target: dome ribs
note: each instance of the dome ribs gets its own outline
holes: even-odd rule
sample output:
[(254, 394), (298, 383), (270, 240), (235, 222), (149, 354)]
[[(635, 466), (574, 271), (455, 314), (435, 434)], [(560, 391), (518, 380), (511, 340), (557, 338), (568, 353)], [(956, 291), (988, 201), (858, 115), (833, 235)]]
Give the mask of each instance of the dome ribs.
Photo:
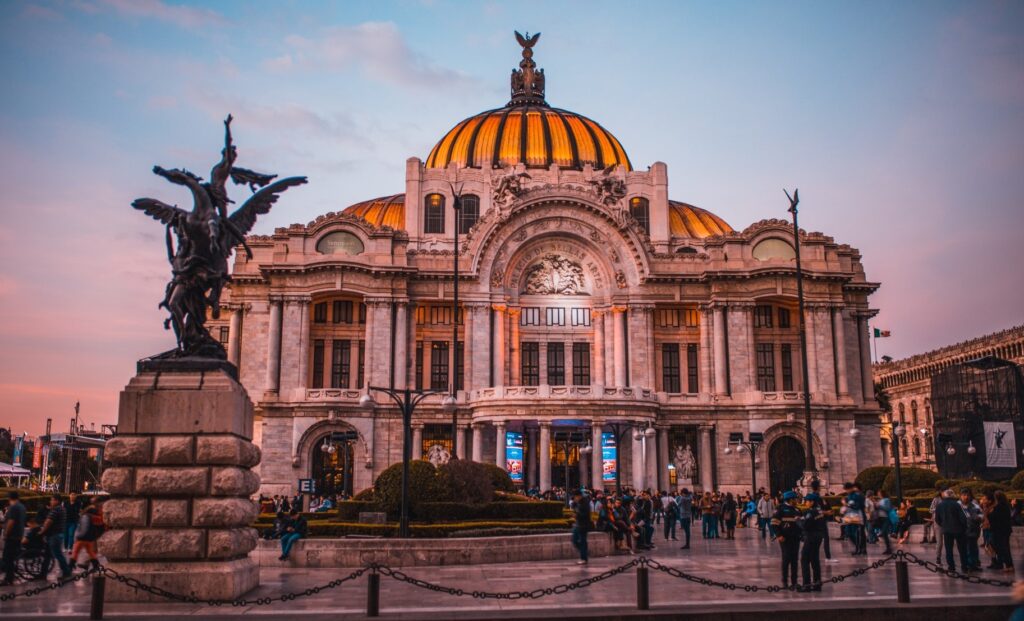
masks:
[(501, 167), (501, 151), (504, 133), (504, 129), (507, 122), (508, 117), (511, 112), (511, 108), (505, 108), (497, 129), (496, 133), (494, 146), (492, 150), (492, 168), (497, 168)]
[(543, 130), (545, 145), (546, 167), (550, 167), (554, 159), (554, 150), (552, 146), (552, 142), (551, 131), (549, 126), (548, 115), (546, 111), (542, 111), (540, 117)]
[(582, 164), (580, 160), (577, 143), (573, 132), (568, 122), (563, 114), (562, 110), (556, 108), (552, 108), (553, 112), (559, 117), (563, 125), (571, 148), (572, 166), (574, 168), (582, 169)]

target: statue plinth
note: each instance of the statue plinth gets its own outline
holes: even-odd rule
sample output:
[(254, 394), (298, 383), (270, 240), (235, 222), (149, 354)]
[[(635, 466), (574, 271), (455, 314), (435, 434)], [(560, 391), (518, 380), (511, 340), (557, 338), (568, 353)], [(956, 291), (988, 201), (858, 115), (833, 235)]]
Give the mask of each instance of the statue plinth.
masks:
[[(111, 570), (178, 594), (205, 599), (232, 600), (259, 586), (259, 566), (248, 556), (257, 544), (257, 533), (251, 526), (259, 510), (250, 497), (259, 490), (259, 477), (251, 469), (260, 462), (260, 450), (252, 443), (253, 407), (243, 387), (225, 369), (187, 370), (179, 365), (158, 371), (140, 364), (140, 371), (120, 394), (118, 434), (106, 444), (105, 457), (113, 464), (103, 474), (102, 485), (112, 496), (103, 508), (108, 530), (98, 542)], [(158, 601), (155, 597), (117, 582), (109, 583), (106, 598), (111, 601)]]

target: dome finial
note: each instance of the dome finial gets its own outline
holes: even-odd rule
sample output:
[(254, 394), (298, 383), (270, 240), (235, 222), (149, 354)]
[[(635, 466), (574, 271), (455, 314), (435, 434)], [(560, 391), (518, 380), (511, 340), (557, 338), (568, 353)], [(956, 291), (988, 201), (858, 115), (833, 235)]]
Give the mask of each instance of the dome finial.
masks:
[(518, 42), (522, 47), (522, 54), (523, 58), (519, 65), (521, 69), (512, 71), (511, 80), (511, 100), (508, 105), (547, 105), (545, 98), (545, 78), (543, 69), (537, 70), (536, 65), (532, 59), (533, 55), (533, 47), (539, 39), (540, 33), (536, 33), (531, 37), (528, 31), (525, 36), (515, 30), (515, 35)]

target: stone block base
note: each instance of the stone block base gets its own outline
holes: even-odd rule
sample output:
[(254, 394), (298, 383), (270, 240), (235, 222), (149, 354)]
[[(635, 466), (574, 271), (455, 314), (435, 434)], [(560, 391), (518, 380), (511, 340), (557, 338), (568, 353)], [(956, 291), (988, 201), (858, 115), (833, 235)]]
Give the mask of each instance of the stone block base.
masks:
[[(135, 578), (144, 584), (159, 587), (173, 593), (187, 596), (191, 595), (203, 600), (211, 599), (234, 600), (259, 586), (259, 565), (250, 558), (243, 558), (229, 561), (207, 562), (113, 562), (108, 564), (109, 568), (127, 577)], [(113, 579), (107, 579), (105, 600), (111, 602), (169, 602), (164, 598), (153, 595), (145, 591), (132, 588)]]

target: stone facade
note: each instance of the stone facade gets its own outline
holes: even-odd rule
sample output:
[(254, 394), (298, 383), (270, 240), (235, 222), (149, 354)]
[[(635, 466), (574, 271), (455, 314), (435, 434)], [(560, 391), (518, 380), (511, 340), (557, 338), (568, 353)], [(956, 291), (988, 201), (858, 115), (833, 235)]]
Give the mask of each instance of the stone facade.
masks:
[[(758, 485), (790, 485), (803, 468), (804, 432), (793, 231), (789, 222), (768, 218), (737, 232), (713, 213), (669, 199), (668, 167), (660, 161), (634, 171), (617, 140), (592, 120), (540, 104), (534, 95), (528, 102), (514, 97), (503, 114), (485, 113), (459, 124), (440, 141), (426, 162), (414, 157), (406, 162), (405, 194), (372, 200), (249, 240), (254, 258), (238, 254), (219, 326), (249, 394), (257, 396), (255, 442), (263, 448), (262, 493), (295, 493), (299, 479), (315, 478), (331, 490), (357, 491), (372, 485), (375, 475), (401, 459), (402, 431), (400, 414), (379, 391), (372, 413), (357, 407), (370, 386), (450, 391), (455, 213), (453, 187), (461, 188), (463, 225), (458, 235), (459, 313), (458, 338), (465, 362), (457, 391), (455, 455), (506, 465), (506, 433), (522, 434), (524, 486), (544, 488), (567, 483), (614, 487), (596, 478), (606, 467), (599, 446), (603, 433), (617, 434), (617, 467), (623, 486), (749, 489), (750, 459), (724, 453), (730, 433), (763, 432), (767, 439), (757, 465)], [(868, 351), (869, 296), (879, 285), (866, 280), (859, 251), (826, 235), (801, 231), (799, 240), (805, 275), (813, 436), (822, 479), (834, 487), (881, 459), (879, 443), (848, 433), (857, 424), (878, 423)], [(415, 412), (416, 455), (425, 455), (434, 442), (452, 449), (452, 417), (441, 410), (441, 394), (426, 398)], [(696, 456), (697, 470), (689, 481), (674, 476), (674, 454), (688, 444)], [(594, 452), (579, 460), (578, 444), (590, 441)]]
[[(988, 356), (992, 356), (1011, 361), (1024, 369), (1024, 325), (1022, 325), (899, 360), (873, 365), (874, 380), (888, 397), (892, 410), (892, 416), (910, 429), (900, 444), (900, 461), (931, 468), (936, 467), (931, 396), (931, 378), (933, 374), (951, 366), (967, 361)], [(885, 463), (890, 463), (891, 435), (888, 428), (883, 428), (882, 438)], [(887, 424), (894, 422), (886, 417)]]

